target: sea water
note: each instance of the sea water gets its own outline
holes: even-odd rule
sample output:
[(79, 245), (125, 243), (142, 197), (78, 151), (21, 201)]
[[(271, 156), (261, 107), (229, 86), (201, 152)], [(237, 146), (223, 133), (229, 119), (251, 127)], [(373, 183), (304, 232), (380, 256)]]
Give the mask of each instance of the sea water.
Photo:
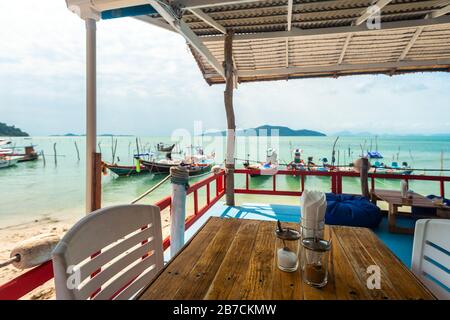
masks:
[[(45, 166), (42, 157), (37, 161), (20, 163), (13, 167), (0, 170), (0, 227), (31, 221), (45, 216), (60, 219), (76, 219), (84, 216), (85, 178), (85, 137), (47, 137), (13, 138), (13, 145), (20, 146), (34, 144), (36, 151), (45, 153)], [(441, 169), (441, 152), (444, 153), (444, 168), (450, 168), (450, 136), (379, 136), (376, 142), (373, 136), (348, 136), (339, 138), (336, 144), (336, 161), (341, 165), (351, 162), (361, 154), (361, 150), (376, 149), (385, 156), (383, 162), (389, 164), (398, 158), (400, 164), (405, 161), (414, 168)], [(293, 160), (292, 148), (299, 148), (303, 149), (302, 158), (306, 161), (308, 156), (312, 156), (317, 164), (320, 159), (326, 157), (330, 163), (333, 144), (337, 137), (237, 137), (236, 150), (236, 166), (241, 167), (244, 160), (264, 160), (267, 147), (276, 148), (280, 163), (287, 163)], [(164, 176), (151, 174), (126, 177), (118, 177), (108, 171), (108, 175), (102, 177), (102, 206), (128, 203), (164, 178)], [(133, 165), (133, 155), (136, 151), (136, 137), (128, 136), (119, 137), (98, 137), (99, 145), (96, 150), (101, 151), (103, 161), (112, 162), (112, 148), (117, 141), (116, 157), (120, 158), (119, 165)], [(202, 144), (206, 153), (215, 152), (216, 163), (223, 164), (226, 145), (223, 137), (205, 137), (195, 137), (190, 141), (178, 139), (180, 149), (189, 154), (190, 150), (181, 147), (193, 144)], [(237, 202), (298, 204), (299, 199), (295, 197), (272, 197), (253, 195), (240, 195)], [(172, 143), (174, 139), (170, 137), (139, 137), (140, 153), (153, 149), (158, 142)], [(439, 194), (439, 182), (410, 182), (410, 188), (422, 194)], [(311, 177), (306, 177), (306, 188), (330, 192), (330, 179), (326, 177)], [(299, 190), (300, 186), (299, 179), (288, 176), (278, 176), (277, 181), (277, 190)], [(150, 204), (170, 195), (170, 183), (166, 183), (140, 202)], [(250, 188), (272, 189), (272, 181), (269, 177), (250, 178)], [(360, 186), (358, 178), (343, 178), (343, 192), (359, 192)], [(383, 179), (376, 179), (376, 188), (395, 189), (400, 190), (400, 181), (390, 181)], [(236, 187), (245, 188), (245, 175), (236, 174)], [(449, 172), (427, 172), (431, 175), (449, 175)], [(205, 198), (205, 190), (198, 192), (202, 202)], [(446, 184), (446, 195), (450, 196), (450, 184)], [(188, 211), (193, 207), (191, 197), (188, 201)], [(79, 149), (80, 159), (78, 162), (75, 141)], [(191, 183), (200, 180), (205, 176), (192, 179)], [(422, 174), (425, 172), (417, 169), (414, 174)], [(54, 145), (56, 150), (56, 162), (54, 155)]]

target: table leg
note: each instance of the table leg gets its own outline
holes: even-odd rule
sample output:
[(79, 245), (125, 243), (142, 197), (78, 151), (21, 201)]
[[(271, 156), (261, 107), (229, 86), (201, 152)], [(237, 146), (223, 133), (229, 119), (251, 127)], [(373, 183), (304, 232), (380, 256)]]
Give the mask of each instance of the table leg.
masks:
[(396, 232), (396, 221), (397, 207), (394, 205), (389, 203), (388, 216), (388, 228), (390, 232)]
[(398, 227), (396, 224), (396, 217), (398, 213), (398, 205), (390, 204), (389, 203), (388, 222), (388, 228), (389, 232), (393, 233), (410, 234), (414, 234), (414, 228), (410, 228)]

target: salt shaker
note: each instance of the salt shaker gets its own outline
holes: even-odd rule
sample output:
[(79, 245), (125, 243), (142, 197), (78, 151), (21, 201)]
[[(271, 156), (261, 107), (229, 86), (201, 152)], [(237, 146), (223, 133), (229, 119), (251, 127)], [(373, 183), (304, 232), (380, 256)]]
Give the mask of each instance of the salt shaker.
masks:
[(299, 231), (295, 230), (291, 228), (282, 228), (280, 221), (278, 221), (276, 230), (277, 242), (276, 248), (277, 264), (279, 269), (286, 272), (295, 272), (298, 268), (298, 261), (299, 243), (300, 235)]

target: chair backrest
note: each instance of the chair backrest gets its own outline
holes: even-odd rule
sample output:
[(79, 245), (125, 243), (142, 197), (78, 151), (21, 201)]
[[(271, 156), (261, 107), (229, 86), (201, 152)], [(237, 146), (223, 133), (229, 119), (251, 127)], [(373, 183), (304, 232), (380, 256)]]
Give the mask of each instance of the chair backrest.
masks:
[(433, 293), (438, 299), (450, 299), (450, 220), (444, 219), (423, 219), (416, 222), (412, 260), (412, 271)]
[(90, 214), (78, 222), (65, 234), (52, 253), (56, 293), (56, 299), (74, 300), (95, 299), (130, 299), (140, 291), (144, 286), (150, 282), (163, 266), (162, 230), (161, 226), (160, 211), (157, 206), (143, 205), (121, 205), (100, 209)]

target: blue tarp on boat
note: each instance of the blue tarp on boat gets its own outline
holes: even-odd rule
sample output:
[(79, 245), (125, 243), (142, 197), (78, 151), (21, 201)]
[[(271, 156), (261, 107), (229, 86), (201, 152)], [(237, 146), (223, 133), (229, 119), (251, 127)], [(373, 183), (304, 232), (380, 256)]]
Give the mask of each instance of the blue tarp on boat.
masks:
[(368, 151), (367, 154), (369, 158), (374, 159), (381, 159), (384, 157), (377, 151)]

